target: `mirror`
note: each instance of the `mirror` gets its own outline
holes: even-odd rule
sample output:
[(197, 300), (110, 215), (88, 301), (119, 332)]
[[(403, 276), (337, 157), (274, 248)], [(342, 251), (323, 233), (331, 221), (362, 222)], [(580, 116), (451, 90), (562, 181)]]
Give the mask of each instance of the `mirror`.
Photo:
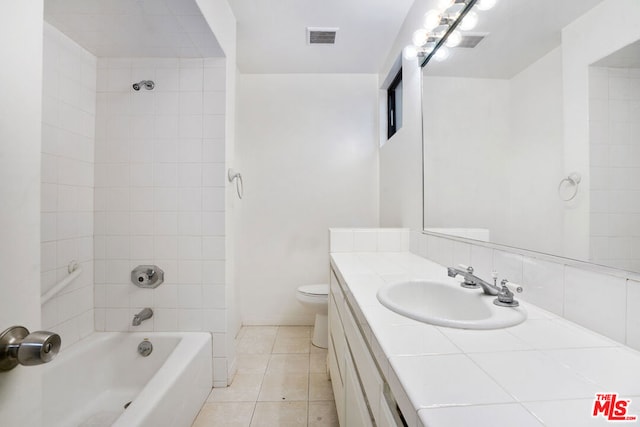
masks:
[(640, 4), (625, 0), (501, 0), (492, 10), (480, 13), (477, 28), (463, 33), (463, 44), (450, 50), (450, 56), (442, 62), (430, 61), (423, 69), (423, 103), (424, 227), (426, 231), (446, 234), (591, 262), (640, 273), (640, 41)]

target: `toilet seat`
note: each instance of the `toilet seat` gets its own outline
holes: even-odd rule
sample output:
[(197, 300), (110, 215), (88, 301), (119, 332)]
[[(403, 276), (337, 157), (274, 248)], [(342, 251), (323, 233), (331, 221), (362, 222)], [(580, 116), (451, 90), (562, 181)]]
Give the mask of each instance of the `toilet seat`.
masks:
[(314, 285), (304, 285), (297, 288), (298, 292), (299, 292), (307, 296), (315, 296), (319, 297), (328, 296), (329, 290), (329, 285), (325, 284), (318, 284)]

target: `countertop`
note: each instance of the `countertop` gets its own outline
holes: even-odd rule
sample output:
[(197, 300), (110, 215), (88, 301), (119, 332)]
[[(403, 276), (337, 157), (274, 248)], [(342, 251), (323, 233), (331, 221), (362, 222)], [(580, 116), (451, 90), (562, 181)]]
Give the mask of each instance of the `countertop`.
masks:
[[(432, 326), (399, 315), (382, 306), (376, 299), (377, 290), (385, 284), (409, 279), (431, 279), (455, 284), (454, 279), (448, 278), (445, 267), (408, 252), (331, 253), (331, 262), (340, 280), (347, 286), (346, 293), (376, 360), (410, 427), (505, 426), (573, 426), (612, 425), (602, 414), (592, 416), (596, 394), (618, 393), (618, 400), (628, 400), (627, 416), (640, 416), (640, 353), (560, 317), (525, 302), (527, 284), (523, 283), (524, 293), (516, 296), (528, 313), (526, 322), (513, 327), (491, 331), (464, 330)], [(624, 425), (640, 425), (639, 421), (624, 423)]]

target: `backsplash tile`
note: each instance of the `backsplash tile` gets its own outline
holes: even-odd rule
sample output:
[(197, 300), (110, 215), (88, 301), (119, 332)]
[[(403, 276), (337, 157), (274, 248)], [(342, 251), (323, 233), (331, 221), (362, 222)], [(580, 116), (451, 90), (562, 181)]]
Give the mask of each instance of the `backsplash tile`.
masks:
[(626, 279), (615, 277), (566, 266), (565, 271), (565, 299), (564, 316), (568, 319), (620, 342), (625, 342), (626, 336), (625, 332), (626, 328)]
[[(477, 276), (490, 281), (492, 271), (497, 271), (500, 278), (507, 278), (522, 285), (525, 291), (517, 297), (626, 345), (640, 350), (640, 286), (640, 282), (625, 277), (623, 272), (617, 275), (594, 271), (588, 268), (581, 268), (579, 263), (565, 264), (565, 259), (542, 254), (538, 256), (487, 247), (481, 243), (465, 242), (412, 230), (410, 246), (411, 252), (446, 266), (462, 264), (472, 266)], [(442, 241), (449, 241), (448, 245)]]

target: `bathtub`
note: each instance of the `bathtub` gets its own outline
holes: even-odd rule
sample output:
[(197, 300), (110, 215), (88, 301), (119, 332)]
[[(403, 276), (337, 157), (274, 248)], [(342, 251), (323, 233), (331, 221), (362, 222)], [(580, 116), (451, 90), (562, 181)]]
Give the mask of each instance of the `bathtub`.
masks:
[[(43, 425), (58, 427), (100, 427), (104, 426), (127, 427), (162, 426), (173, 427), (190, 427), (212, 388), (212, 351), (211, 336), (207, 333), (144, 333), (108, 332), (93, 334), (62, 353), (52, 362), (43, 366)], [(138, 344), (146, 338), (153, 344), (153, 351), (147, 358), (137, 352)]]

